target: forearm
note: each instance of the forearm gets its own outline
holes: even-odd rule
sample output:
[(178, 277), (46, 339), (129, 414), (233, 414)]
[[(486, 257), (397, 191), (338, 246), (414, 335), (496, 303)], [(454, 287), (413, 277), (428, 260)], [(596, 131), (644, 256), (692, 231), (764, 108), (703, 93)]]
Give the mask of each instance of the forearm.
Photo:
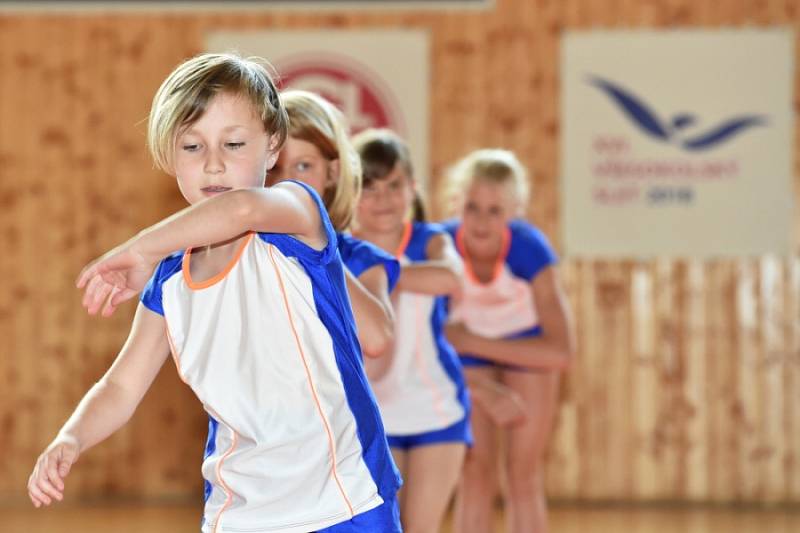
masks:
[(234, 190), (187, 208), (140, 232), (135, 238), (134, 248), (143, 255), (157, 260), (177, 250), (192, 247), (196, 247), (225, 241), (236, 237), (254, 228), (255, 201), (253, 197), (258, 192), (251, 190)]
[(416, 263), (403, 266), (397, 285), (395, 290), (435, 295), (449, 295), (458, 292), (461, 287), (460, 272), (448, 261), (442, 260), (440, 261), (427, 261), (423, 263)]
[(102, 441), (112, 434), (129, 420), (141, 398), (106, 380), (102, 379), (89, 390), (71, 416), (60, 430), (59, 434), (76, 439), (81, 453)]
[(347, 285), (355, 318), (360, 343), (365, 355), (372, 357), (377, 357), (385, 354), (391, 347), (394, 341), (393, 320), (393, 314), (391, 308), (381, 303), (379, 299), (368, 291), (348, 270), (346, 274)]
[(476, 355), (497, 362), (537, 370), (565, 370), (572, 364), (572, 353), (568, 346), (563, 346), (545, 336), (532, 337), (506, 340), (502, 339), (492, 339), (473, 334), (469, 334), (460, 347), (459, 351)]

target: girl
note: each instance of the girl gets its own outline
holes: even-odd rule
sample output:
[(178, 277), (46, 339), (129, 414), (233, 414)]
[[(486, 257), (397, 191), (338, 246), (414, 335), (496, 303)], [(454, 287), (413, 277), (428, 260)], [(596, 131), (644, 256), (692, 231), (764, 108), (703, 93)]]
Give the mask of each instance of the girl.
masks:
[(421, 204), (416, 196), (409, 153), (404, 142), (388, 130), (368, 130), (355, 137), (354, 143), (360, 155), (363, 169), (364, 189), (357, 208), (355, 236), (373, 243), (400, 258), (402, 269), (395, 293), (396, 345), (390, 357), (366, 361), (368, 373), (380, 406), (392, 452), (404, 478), (404, 488), (401, 492), (401, 520), (406, 532), (438, 532), (447, 506), (460, 473), (466, 447), (471, 441), (469, 426), (469, 406), (461, 368), (455, 352), (443, 336), (445, 314), (444, 297), (460, 290), (461, 262), (447, 234), (440, 226), (408, 219), (412, 206)]
[(165, 81), (155, 96), (149, 120), (148, 143), (158, 166), (176, 176), (178, 186), (191, 207), (147, 229), (87, 266), (78, 278), (78, 288), (85, 288), (84, 304), (90, 314), (112, 315), (118, 305), (144, 289), (130, 335), (113, 365), (87, 395), (37, 462), (28, 484), (29, 494), (36, 507), (63, 498), (64, 478), (79, 455), (114, 432), (127, 421), (171, 350), (179, 375), (193, 389), (209, 414), (211, 430), (202, 469), (206, 484), (203, 531), (298, 532), (399, 531), (393, 498), (400, 483), (387, 447), (379, 413), (363, 373), (334, 232), (320, 198), (309, 186), (296, 182), (263, 188), (266, 172), (271, 167), (286, 136), (287, 118), (267, 69), (258, 61), (226, 54), (203, 54), (180, 65)]
[(376, 247), (344, 233), (349, 227), (360, 192), (362, 179), (360, 160), (348, 137), (345, 118), (331, 103), (316, 94), (299, 90), (289, 90), (282, 93), (281, 98), (289, 118), (289, 134), (274, 168), (267, 180), (268, 187), (292, 178), (312, 186), (323, 199), (337, 234), (338, 248), (346, 268), (345, 273), (356, 320), (360, 343), (365, 355), (379, 356), (389, 351), (394, 343), (393, 316), (389, 295), (399, 275), (399, 263), (395, 258)]
[[(546, 511), (543, 487), (542, 458), (555, 412), (559, 371), (569, 367), (574, 350), (573, 331), (566, 303), (555, 267), (556, 257), (548, 242), (539, 230), (518, 218), (527, 199), (527, 178), (523, 167), (512, 153), (504, 150), (480, 150), (470, 154), (453, 168), (448, 180), (455, 197), (459, 220), (445, 224), (464, 260), (466, 274), (462, 296), (451, 307), (451, 324), (447, 329), (448, 338), (459, 352), (470, 380), (499, 380), (522, 398), (528, 412), (522, 421), (506, 429), (505, 477), (508, 482), (509, 526), (513, 533), (546, 532)], [(483, 533), (492, 529), (492, 506), (497, 487), (495, 436), (498, 430), (490, 414), (478, 404), (471, 415), (476, 444), (468, 453), (456, 501), (455, 531), (462, 533)]]

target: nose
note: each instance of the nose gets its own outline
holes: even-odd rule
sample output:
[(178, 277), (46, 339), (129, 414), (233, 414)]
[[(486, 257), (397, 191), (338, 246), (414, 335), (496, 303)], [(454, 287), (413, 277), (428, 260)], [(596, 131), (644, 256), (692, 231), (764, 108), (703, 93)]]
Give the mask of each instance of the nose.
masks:
[(204, 171), (209, 174), (222, 174), (225, 170), (224, 160), (218, 150), (212, 148), (208, 150), (204, 163)]

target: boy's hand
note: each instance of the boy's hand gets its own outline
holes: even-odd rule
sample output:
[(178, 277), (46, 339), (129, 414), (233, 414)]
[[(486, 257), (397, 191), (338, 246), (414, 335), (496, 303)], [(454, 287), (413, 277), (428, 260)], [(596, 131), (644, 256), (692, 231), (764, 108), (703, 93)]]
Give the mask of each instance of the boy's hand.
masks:
[(143, 289), (152, 274), (155, 263), (149, 260), (142, 254), (136, 251), (134, 246), (129, 242), (118, 247), (83, 268), (77, 280), (77, 287), (85, 290), (82, 304), (87, 310), (90, 315), (95, 315), (102, 307), (102, 316), (108, 317), (116, 310), (117, 306), (133, 297)]
[(72, 465), (77, 460), (79, 453), (79, 445), (75, 439), (67, 436), (59, 435), (38, 458), (28, 482), (28, 493), (31, 500), (37, 508), (43, 505), (49, 505), (53, 499), (59, 501), (63, 500), (64, 479), (69, 472)]

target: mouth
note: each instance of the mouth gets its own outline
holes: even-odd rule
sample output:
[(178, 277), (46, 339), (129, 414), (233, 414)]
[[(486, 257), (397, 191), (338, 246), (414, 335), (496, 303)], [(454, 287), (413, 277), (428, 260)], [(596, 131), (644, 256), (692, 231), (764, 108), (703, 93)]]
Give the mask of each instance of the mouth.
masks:
[(216, 185), (210, 185), (212, 186), (203, 187), (201, 190), (204, 194), (209, 195), (217, 194), (231, 190), (231, 187), (227, 187)]

